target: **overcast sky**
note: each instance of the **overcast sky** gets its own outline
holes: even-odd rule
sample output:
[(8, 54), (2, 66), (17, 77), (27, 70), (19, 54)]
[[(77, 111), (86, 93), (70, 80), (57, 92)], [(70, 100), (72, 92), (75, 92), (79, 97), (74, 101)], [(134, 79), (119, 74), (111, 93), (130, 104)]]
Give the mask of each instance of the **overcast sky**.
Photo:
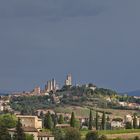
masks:
[(5, 90), (30, 90), (37, 85), (43, 86), (50, 78), (55, 77), (58, 82), (62, 85), (67, 73), (72, 73), (74, 83), (86, 83), (92, 82), (100, 87), (111, 88), (118, 91), (129, 91), (137, 89), (140, 89), (140, 0), (0, 0), (0, 89)]

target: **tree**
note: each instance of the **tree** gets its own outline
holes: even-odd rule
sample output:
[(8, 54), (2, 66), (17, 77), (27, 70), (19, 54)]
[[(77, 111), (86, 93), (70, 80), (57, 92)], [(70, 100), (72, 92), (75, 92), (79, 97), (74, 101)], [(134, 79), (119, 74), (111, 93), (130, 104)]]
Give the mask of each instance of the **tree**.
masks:
[(89, 122), (88, 129), (91, 130), (92, 130), (93, 122), (92, 110), (90, 110), (89, 118)]
[(133, 128), (136, 129), (137, 127), (137, 119), (136, 114), (134, 114), (133, 123)]
[(14, 136), (14, 140), (26, 140), (24, 130), (23, 132), (21, 121), (20, 123), (20, 119), (19, 118), (16, 126), (16, 132)]
[(97, 140), (107, 140), (107, 137), (104, 135), (103, 135)]
[(98, 120), (99, 118), (97, 110), (96, 113), (96, 122), (95, 120), (96, 126), (96, 130), (98, 130)]
[(139, 130), (140, 128), (140, 122), (138, 128)]
[(75, 128), (80, 128), (81, 126), (81, 124), (79, 119), (75, 119)]
[(79, 131), (77, 129), (73, 128), (69, 128), (66, 130), (65, 139), (66, 140), (81, 140), (81, 136)]
[(0, 126), (2, 126), (8, 128), (12, 128), (16, 126), (16, 124), (17, 120), (15, 116), (10, 114), (2, 114), (4, 115), (0, 115)]
[(102, 124), (102, 130), (105, 130), (105, 125), (106, 121), (105, 112), (103, 112), (101, 126)]
[(140, 138), (137, 136), (135, 136), (134, 140), (140, 140)]
[(0, 126), (0, 140), (11, 140), (11, 136), (10, 136), (6, 127), (2, 126)]
[(55, 140), (64, 140), (64, 138), (65, 134), (63, 130), (59, 128), (55, 128), (52, 133), (53, 133), (53, 134), (55, 138)]
[(94, 131), (90, 131), (92, 132), (88, 132), (86, 135), (86, 140), (98, 140), (99, 139), (99, 135), (98, 132)]
[(131, 122), (126, 122), (125, 128), (128, 129), (132, 129), (132, 125)]
[(34, 140), (34, 136), (30, 134), (25, 134), (26, 140)]
[(71, 127), (75, 127), (75, 117), (74, 112), (72, 112), (70, 121), (70, 125)]
[(57, 113), (50, 115), (52, 116), (52, 120), (54, 125), (54, 129), (55, 127), (58, 122), (58, 118)]
[(110, 117), (108, 115), (107, 117), (107, 121), (109, 122), (110, 121)]
[(63, 124), (64, 123), (64, 119), (62, 113), (59, 117), (58, 122), (59, 124)]
[(44, 114), (42, 110), (40, 113), (40, 118), (42, 119), (44, 116)]
[(52, 129), (53, 128), (53, 124), (51, 115), (49, 111), (48, 112), (45, 116), (44, 121), (44, 127), (48, 129)]

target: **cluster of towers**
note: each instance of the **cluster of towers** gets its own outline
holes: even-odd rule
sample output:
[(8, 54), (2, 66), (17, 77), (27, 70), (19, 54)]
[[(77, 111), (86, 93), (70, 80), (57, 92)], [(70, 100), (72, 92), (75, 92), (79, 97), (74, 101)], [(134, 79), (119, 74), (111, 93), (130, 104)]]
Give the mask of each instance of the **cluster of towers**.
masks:
[(58, 89), (58, 85), (56, 84), (56, 80), (54, 78), (51, 80), (49, 80), (45, 86), (45, 91), (49, 92), (52, 91), (56, 91)]
[[(55, 91), (59, 89), (58, 83), (57, 85), (55, 78), (54, 80), (54, 78), (50, 80), (49, 80), (45, 86), (45, 91), (43, 90), (42, 92), (39, 86), (36, 86), (33, 91), (34, 94), (39, 94), (44, 91), (45, 92)], [(72, 78), (71, 74), (68, 74), (65, 81), (65, 85), (68, 86), (72, 86)]]

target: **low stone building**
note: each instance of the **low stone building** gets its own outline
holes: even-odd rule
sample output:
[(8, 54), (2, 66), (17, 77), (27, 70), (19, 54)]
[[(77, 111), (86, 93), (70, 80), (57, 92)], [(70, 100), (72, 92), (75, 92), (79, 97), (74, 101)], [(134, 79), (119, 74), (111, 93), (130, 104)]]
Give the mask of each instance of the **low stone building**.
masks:
[(111, 128), (114, 129), (124, 128), (125, 126), (122, 118), (114, 118), (113, 120), (112, 118), (111, 124)]
[(19, 118), (23, 127), (26, 127), (35, 128), (39, 130), (42, 129), (42, 119), (40, 119), (36, 116), (20, 115), (17, 115), (17, 118)]
[[(25, 115), (27, 116), (21, 115), (17, 115), (17, 118), (19, 118), (22, 125), (22, 130), (23, 128), (24, 133), (28, 134), (33, 135), (34, 139), (35, 140), (54, 140), (54, 136), (47, 132), (41, 132), (42, 126), (42, 120), (40, 119), (36, 116), (29, 116)], [(11, 128), (13, 129), (9, 129), (9, 133), (13, 139), (13, 137), (15, 132), (16, 132), (16, 128)]]
[[(46, 132), (41, 132), (36, 129), (37, 128), (26, 127), (22, 127), (23, 130), (25, 134), (28, 134), (33, 135), (34, 139), (35, 140), (54, 140), (54, 136)], [(9, 129), (9, 133), (11, 136), (12, 140), (14, 140), (14, 138), (13, 137), (16, 131), (16, 130), (14, 127), (13, 129)]]

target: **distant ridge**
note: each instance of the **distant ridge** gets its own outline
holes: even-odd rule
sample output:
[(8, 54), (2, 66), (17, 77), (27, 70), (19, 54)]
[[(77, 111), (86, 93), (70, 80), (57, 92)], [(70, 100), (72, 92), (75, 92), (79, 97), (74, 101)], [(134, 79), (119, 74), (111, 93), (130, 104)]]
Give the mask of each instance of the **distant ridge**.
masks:
[(136, 91), (126, 92), (126, 94), (128, 94), (130, 96), (140, 96), (140, 90), (134, 90)]
[(0, 95), (12, 94), (11, 93), (11, 91), (1, 90), (0, 91)]

